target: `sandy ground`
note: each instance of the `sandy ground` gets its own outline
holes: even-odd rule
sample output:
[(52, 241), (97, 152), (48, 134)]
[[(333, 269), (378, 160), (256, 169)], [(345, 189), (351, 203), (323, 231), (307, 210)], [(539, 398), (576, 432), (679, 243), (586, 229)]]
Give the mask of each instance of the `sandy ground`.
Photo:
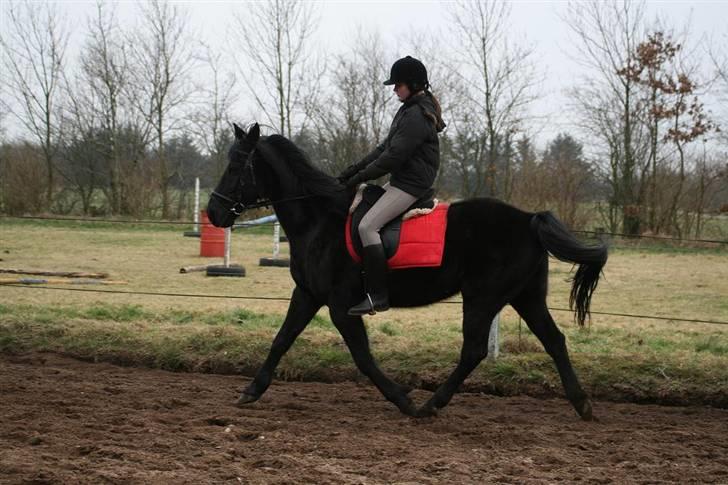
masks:
[[(232, 405), (246, 379), (226, 376), (175, 373), (84, 362), (52, 354), (31, 354), (23, 356), (0, 355), (0, 483), (483, 483), (549, 483), (553, 482), (640, 483), (728, 483), (728, 410), (595, 402), (598, 424), (579, 421), (566, 401), (459, 394), (439, 417), (416, 420), (401, 415), (369, 385), (276, 382), (259, 402), (241, 410)], [(428, 394), (417, 390), (413, 395), (421, 403)]]

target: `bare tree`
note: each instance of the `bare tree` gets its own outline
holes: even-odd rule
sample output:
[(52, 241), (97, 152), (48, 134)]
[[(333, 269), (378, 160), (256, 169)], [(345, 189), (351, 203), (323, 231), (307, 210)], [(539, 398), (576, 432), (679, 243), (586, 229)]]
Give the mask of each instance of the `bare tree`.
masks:
[(547, 197), (545, 184), (543, 182), (545, 168), (543, 164), (539, 163), (535, 148), (532, 141), (528, 136), (524, 134), (516, 142), (516, 152), (515, 156), (517, 176), (514, 181), (513, 202), (523, 209), (532, 211), (543, 210), (547, 205)]
[(46, 204), (49, 209), (52, 202), (55, 183), (55, 160), (62, 131), (60, 120), (61, 87), (69, 30), (64, 18), (53, 4), (28, 2), (18, 3), (12, 2), (5, 5), (9, 21), (0, 32), (0, 43), (2, 47), (5, 73), (1, 81), (4, 94), (10, 100), (8, 110), (38, 142), (41, 147), (46, 167)]
[[(566, 22), (577, 37), (573, 43), (576, 47), (578, 60), (590, 71), (573, 90), (582, 115), (583, 125), (589, 125), (593, 133), (603, 132), (602, 141), (608, 149), (607, 177), (614, 192), (610, 198), (611, 212), (622, 209), (622, 225), (625, 232), (631, 234), (639, 234), (641, 217), (640, 212), (639, 188), (640, 171), (647, 169), (640, 166), (641, 126), (638, 122), (638, 84), (632, 79), (618, 74), (621, 70), (633, 68), (635, 62), (634, 53), (639, 42), (643, 39), (644, 0), (613, 0), (607, 1), (570, 2)], [(606, 125), (619, 128), (603, 130)]]
[(427, 68), (430, 85), (430, 90), (436, 97), (441, 107), (443, 120), (447, 125), (445, 130), (440, 134), (441, 146), (440, 168), (435, 185), (438, 191), (452, 195), (459, 191), (459, 187), (476, 181), (466, 181), (461, 177), (462, 159), (456, 159), (452, 164), (450, 159), (454, 149), (463, 148), (454, 146), (451, 136), (457, 133), (456, 126), (462, 126), (462, 122), (458, 123), (467, 113), (463, 108), (468, 105), (468, 99), (462, 99), (461, 93), (463, 84), (460, 76), (453, 76), (452, 73), (459, 70), (442, 44), (442, 39), (445, 34), (427, 29), (412, 28), (399, 36), (400, 44), (405, 46), (400, 55), (410, 54), (423, 61)]
[(504, 1), (479, 1), (460, 1), (455, 6), (452, 18), (457, 35), (455, 54), (458, 68), (451, 69), (460, 82), (469, 105), (455, 110), (457, 121), (451, 124), (451, 130), (477, 132), (466, 136), (476, 141), (472, 150), (467, 150), (469, 158), (460, 162), (469, 166), (467, 175), (479, 179), (475, 184), (482, 184), (486, 195), (504, 196), (503, 184), (504, 174), (509, 170), (510, 158), (510, 145), (516, 132), (521, 129), (529, 106), (535, 99), (535, 90), (538, 80), (532, 59), (534, 50), (515, 43), (508, 36), (508, 23), (511, 11), (511, 5)]
[(587, 221), (582, 209), (582, 203), (588, 200), (592, 175), (590, 167), (583, 158), (583, 145), (567, 134), (560, 134), (550, 142), (543, 156), (541, 184), (545, 186), (547, 193), (548, 207), (554, 207), (560, 219), (572, 228), (583, 227)]
[(6, 122), (9, 112), (9, 108), (5, 100), (0, 99), (0, 145), (6, 141), (7, 133), (7, 127)]
[[(720, 201), (728, 201), (728, 163), (724, 157), (713, 156), (709, 158), (704, 148), (703, 153), (698, 161), (692, 183), (692, 200), (685, 213), (694, 215), (694, 237), (701, 238), (704, 226), (704, 215), (709, 209), (720, 210)], [(721, 237), (726, 237), (725, 231), (721, 229)], [(686, 226), (685, 233), (689, 232)]]
[(161, 193), (162, 217), (167, 218), (170, 214), (170, 172), (164, 151), (165, 145), (165, 137), (183, 117), (177, 111), (188, 101), (191, 89), (189, 74), (194, 62), (194, 58), (188, 28), (188, 14), (179, 5), (171, 4), (165, 0), (149, 0), (142, 7), (142, 23), (130, 39), (129, 45), (131, 79), (127, 87), (127, 96), (147, 123), (156, 146), (157, 170), (159, 188)]
[[(650, 187), (646, 199), (640, 192), (640, 200), (646, 200), (649, 227), (654, 232), (658, 232), (669, 224), (680, 235), (681, 229), (677, 220), (678, 206), (684, 194), (687, 178), (685, 149), (688, 144), (705, 136), (717, 128), (704, 112), (703, 104), (699, 100), (699, 86), (697, 82), (696, 67), (691, 67), (680, 55), (684, 55), (684, 44), (676, 42), (673, 34), (657, 31), (647, 35), (646, 39), (637, 45), (631, 65), (619, 71), (619, 75), (632, 81), (642, 88), (641, 101), (645, 108), (641, 113), (649, 134), (649, 174), (646, 178)], [(667, 186), (658, 191), (658, 167), (667, 156), (658, 161), (658, 148), (664, 144), (675, 149), (678, 155), (678, 172), (670, 200), (658, 201), (658, 192), (667, 195)], [(686, 54), (687, 59), (695, 59), (695, 54)], [(665, 174), (670, 175), (666, 168), (662, 167)]]
[(316, 153), (322, 167), (331, 173), (337, 173), (369, 152), (382, 141), (387, 132), (387, 115), (392, 105), (392, 97), (382, 82), (388, 70), (381, 36), (377, 33), (365, 33), (360, 30), (356, 36), (351, 50), (335, 57), (332, 73), (330, 94), (322, 98), (313, 111), (313, 129), (318, 142)]
[(66, 90), (69, 96), (68, 105), (65, 114), (65, 124), (69, 130), (64, 148), (64, 176), (80, 196), (85, 212), (89, 211), (91, 198), (95, 189), (101, 189), (106, 196), (109, 212), (118, 214), (125, 204), (124, 199), (132, 188), (128, 186), (120, 145), (121, 130), (124, 123), (129, 123), (129, 109), (123, 95), (128, 79), (128, 65), (124, 42), (124, 33), (120, 31), (116, 17), (116, 5), (98, 1), (94, 13), (87, 18), (87, 36), (79, 59), (80, 69), (70, 79), (66, 79)]
[(233, 56), (239, 63), (239, 69), (246, 85), (256, 104), (267, 118), (267, 122), (276, 127), (280, 133), (290, 138), (293, 134), (294, 118), (302, 116), (301, 129), (309, 117), (311, 108), (316, 105), (315, 99), (318, 93), (324, 69), (314, 56), (310, 44), (310, 38), (318, 24), (314, 2), (305, 2), (301, 0), (272, 0), (264, 3), (247, 4), (235, 14), (237, 29), (233, 37), (238, 41)]
[(95, 16), (89, 19), (87, 41), (82, 56), (81, 63), (87, 101), (95, 119), (95, 123), (108, 139), (108, 146), (103, 147), (107, 164), (106, 171), (108, 178), (107, 198), (112, 213), (119, 213), (123, 204), (123, 198), (128, 189), (122, 169), (121, 151), (118, 138), (121, 125), (124, 121), (124, 112), (127, 104), (123, 94), (129, 80), (127, 72), (129, 67), (124, 40), (124, 32), (120, 31), (117, 22), (115, 4), (110, 7), (106, 2), (97, 1)]
[[(599, 203), (597, 208), (602, 220), (610, 232), (619, 232), (625, 217), (630, 218), (634, 209), (624, 209), (621, 203), (621, 185), (623, 181), (621, 174), (624, 159), (623, 130), (616, 117), (620, 109), (620, 101), (601, 89), (598, 82), (588, 81), (583, 83), (578, 90), (572, 91), (572, 98), (581, 113), (581, 127), (588, 139), (597, 141), (591, 149), (592, 162), (596, 169), (602, 182), (608, 189), (606, 196), (606, 207)], [(637, 157), (641, 157), (645, 145), (637, 144)]]
[[(728, 45), (728, 28), (718, 41), (713, 41), (708, 50), (710, 59), (713, 65), (715, 73), (715, 77), (717, 82), (717, 98), (724, 106), (728, 106), (728, 53), (726, 49)], [(723, 142), (728, 146), (728, 112), (724, 109), (722, 116), (723, 129), (721, 130)]]
[(200, 85), (199, 90), (202, 94), (200, 102), (200, 108), (193, 113), (191, 121), (197, 129), (199, 141), (211, 158), (215, 166), (214, 178), (217, 179), (225, 168), (227, 151), (233, 140), (231, 133), (231, 111), (238, 99), (237, 80), (235, 74), (224, 69), (223, 56), (222, 52), (214, 52), (210, 46), (203, 44), (203, 53), (201, 59), (201, 64), (205, 70), (204, 83)]

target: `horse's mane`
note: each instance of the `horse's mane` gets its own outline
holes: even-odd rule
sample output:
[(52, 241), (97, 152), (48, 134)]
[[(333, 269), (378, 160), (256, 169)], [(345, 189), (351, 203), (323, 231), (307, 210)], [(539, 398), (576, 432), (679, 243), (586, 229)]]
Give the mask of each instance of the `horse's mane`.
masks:
[(350, 197), (349, 191), (333, 177), (326, 174), (312, 164), (308, 156), (290, 140), (281, 135), (273, 134), (264, 138), (265, 143), (271, 146), (276, 155), (285, 160), (285, 164), (292, 172), (307, 194), (315, 195), (330, 199), (329, 206), (338, 212), (338, 209), (348, 210), (348, 204)]

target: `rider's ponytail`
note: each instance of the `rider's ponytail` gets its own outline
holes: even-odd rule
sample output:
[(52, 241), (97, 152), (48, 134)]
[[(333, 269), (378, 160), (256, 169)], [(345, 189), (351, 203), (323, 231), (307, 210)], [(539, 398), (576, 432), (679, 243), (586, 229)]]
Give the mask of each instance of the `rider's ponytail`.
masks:
[(446, 127), (446, 123), (442, 120), (442, 111), (441, 106), (439, 101), (432, 92), (428, 89), (426, 89), (425, 92), (427, 96), (429, 96), (432, 101), (435, 108), (435, 118), (433, 121), (435, 125), (438, 132), (442, 131)]

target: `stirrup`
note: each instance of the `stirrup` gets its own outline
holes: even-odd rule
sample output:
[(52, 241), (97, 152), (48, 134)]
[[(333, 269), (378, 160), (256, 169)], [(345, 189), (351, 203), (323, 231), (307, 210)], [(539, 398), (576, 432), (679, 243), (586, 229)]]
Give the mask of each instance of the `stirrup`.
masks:
[(372, 299), (370, 293), (366, 293), (366, 296), (369, 302), (370, 308), (369, 315), (373, 316), (374, 315), (377, 313), (374, 307), (374, 304)]
[(366, 314), (371, 315), (376, 315), (377, 313), (373, 300), (370, 293), (366, 293), (366, 298), (356, 305), (349, 308), (348, 314), (354, 316), (361, 316)]

